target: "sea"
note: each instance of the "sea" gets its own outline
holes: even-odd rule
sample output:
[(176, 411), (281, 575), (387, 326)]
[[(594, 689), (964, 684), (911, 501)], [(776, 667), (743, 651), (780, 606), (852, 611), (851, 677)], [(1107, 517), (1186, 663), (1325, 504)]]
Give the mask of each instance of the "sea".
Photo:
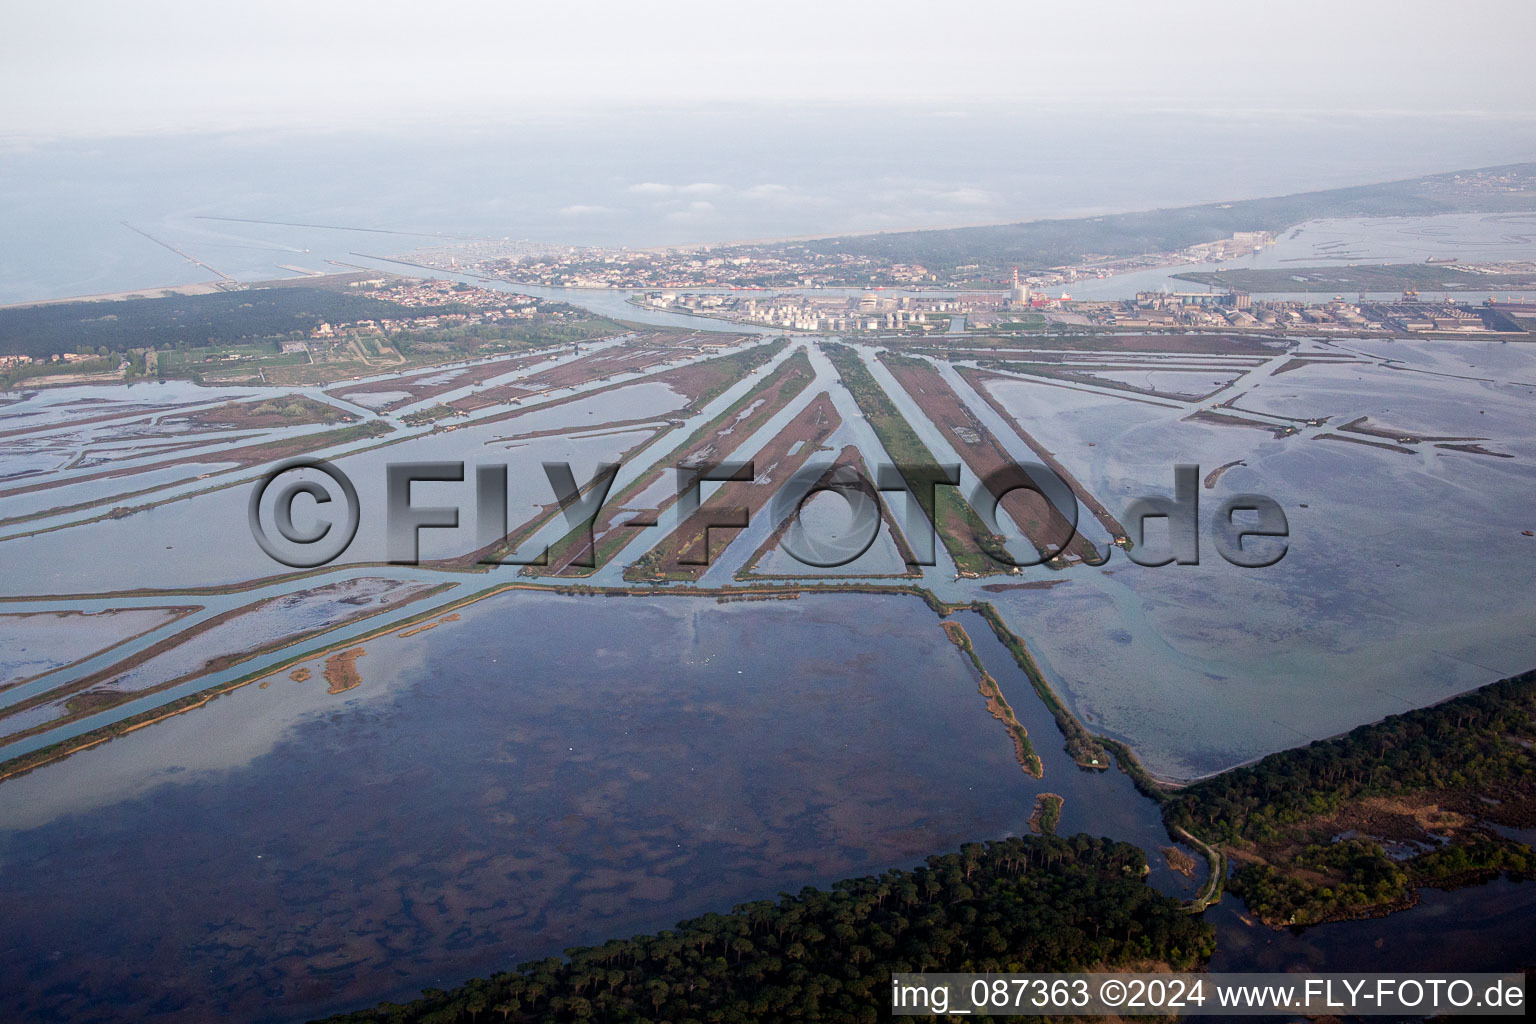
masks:
[(277, 279), (452, 239), (505, 239), (557, 245), (652, 247), (1063, 218), (1284, 194), (1528, 160), (1536, 150), (1536, 118), (1512, 115), (1319, 114), (1277, 111), (1054, 108), (1044, 104), (961, 107), (805, 105), (785, 107), (709, 106), (539, 114), (489, 123), (438, 122), (281, 131), (238, 131), (86, 138), (0, 138), (0, 305), (209, 281)]

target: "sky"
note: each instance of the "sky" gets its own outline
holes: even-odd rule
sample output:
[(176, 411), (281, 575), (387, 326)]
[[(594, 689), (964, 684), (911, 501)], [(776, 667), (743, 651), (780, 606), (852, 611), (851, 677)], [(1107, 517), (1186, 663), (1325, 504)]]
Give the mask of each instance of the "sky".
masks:
[(1526, 0), (1346, 0), (1263, 3), (1149, 0), (1084, 4), (1009, 2), (701, 2), (697, 0), (431, 3), (420, 0), (273, 0), (243, 5), (161, 0), (61, 0), (50, 4), (10, 4), (0, 36), (0, 137), (94, 136), (262, 127), (360, 127), (419, 121), (443, 123), (550, 114), (564, 109), (725, 103), (948, 104), (993, 103), (1057, 107), (1464, 112), (1536, 115), (1536, 5)]

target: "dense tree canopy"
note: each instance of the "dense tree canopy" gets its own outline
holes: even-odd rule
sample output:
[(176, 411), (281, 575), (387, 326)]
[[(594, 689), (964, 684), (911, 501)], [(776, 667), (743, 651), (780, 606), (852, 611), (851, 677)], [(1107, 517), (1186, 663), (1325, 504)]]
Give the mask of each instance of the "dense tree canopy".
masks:
[[(1164, 807), (1168, 823), (1222, 844), (1249, 860), (1229, 883), (1256, 914), (1270, 923), (1305, 924), (1381, 913), (1413, 903), (1416, 885), (1446, 886), (1486, 880), (1503, 873), (1525, 878), (1536, 871), (1536, 857), (1527, 846), (1499, 835), (1479, 823), (1484, 817), (1524, 823), (1536, 798), (1536, 671), (1487, 686), (1433, 707), (1416, 710), (1304, 748), (1272, 754), (1258, 762), (1202, 781), (1169, 798)], [(1434, 838), (1415, 827), (1419, 839), (1396, 844), (1391, 855), (1380, 841), (1339, 828), (1335, 814), (1372, 797), (1404, 798), (1425, 806), (1457, 805), (1462, 811), (1455, 827), (1437, 828)]]
[(1203, 837), (1224, 841), (1268, 839), (1284, 827), (1327, 813), (1356, 798), (1436, 789), (1525, 792), (1536, 786), (1536, 758), (1529, 743), (1536, 729), (1536, 672), (1526, 672), (1434, 706), (1394, 716), (1336, 738), (1268, 756), (1258, 762), (1206, 779), (1179, 792), (1166, 805), (1166, 819)]
[[(299, 287), (285, 287), (102, 302), (86, 301), (15, 307), (0, 311), (0, 355), (25, 354), (35, 358), (102, 347), (119, 352), (134, 348), (200, 347), (215, 343), (306, 335), (321, 323), (421, 315), (422, 311), (370, 297), (330, 289)], [(454, 309), (432, 309), (432, 313), (458, 311)]]
[(1143, 883), (1147, 863), (1138, 847), (1080, 834), (1072, 838), (1018, 838), (964, 846), (959, 853), (931, 857), (923, 867), (839, 882), (827, 890), (812, 889), (683, 922), (672, 931), (568, 951), (567, 957), (536, 961), (449, 992), (427, 991), (421, 1000), (332, 1018), (332, 1024), (416, 1022), (446, 1024), (481, 1020), (528, 1022), (607, 1021), (874, 1021), (882, 1017), (893, 971), (1048, 971), (1158, 961), (1188, 969), (1208, 956), (1214, 946), (1210, 927)]

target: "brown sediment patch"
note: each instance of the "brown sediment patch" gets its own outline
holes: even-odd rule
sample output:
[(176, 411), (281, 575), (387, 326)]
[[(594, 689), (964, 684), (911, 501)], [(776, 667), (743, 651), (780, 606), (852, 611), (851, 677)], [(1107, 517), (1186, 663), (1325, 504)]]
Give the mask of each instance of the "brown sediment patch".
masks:
[(713, 562), (711, 541), (722, 537), (727, 527), (709, 527), (731, 510), (745, 510), (742, 527), (762, 511), (782, 483), (790, 479), (842, 424), (829, 393), (822, 392), (750, 459), (754, 479), (725, 481), (695, 513), (623, 571), (626, 580), (697, 580)]
[(1334, 440), (1407, 454), (1415, 454), (1414, 450), (1401, 445), (1378, 441), (1372, 441), (1361, 438), (1346, 437), (1340, 434), (1328, 432), (1314, 435), (1314, 440)]
[(1019, 583), (1008, 583), (988, 584), (981, 586), (982, 590), (991, 593), (1001, 593), (1020, 590), (1046, 590), (1068, 582), (1064, 579), (1055, 579), (1023, 582)]
[[(1016, 470), (1016, 462), (964, 403), (934, 365), (922, 359), (884, 354), (880, 358), (895, 378), (981, 481), (989, 481)], [(1092, 564), (1100, 561), (1089, 540), (1074, 531), (1072, 523), (1039, 492), (1017, 488), (1007, 495), (1004, 509), (1043, 556), (1052, 546), (1060, 549), (1060, 555)], [(993, 484), (996, 497), (1017, 480), (1016, 475), (1006, 483)], [(1064, 550), (1058, 538), (1066, 538)]]
[(453, 613), (395, 634), (401, 638), (408, 638), (432, 629), (439, 625), (444, 623), (458, 621), (460, 617), (457, 613)]
[(1276, 440), (1294, 432), (1294, 428), (1285, 427), (1244, 417), (1204, 410), (1200, 410), (1182, 419), (1187, 422), (1198, 422), (1221, 426), (1254, 428), (1270, 433)]
[(963, 367), (957, 371), (1010, 427), (1040, 460), (1067, 484), (1080, 501), (1091, 511), (1113, 538), (1121, 538), (1126, 535), (1125, 530), (1116, 517), (1047, 449), (1027, 432), (1008, 408), (990, 392), (987, 382), (1014, 379)]
[(1437, 448), (1457, 451), (1500, 458), (1514, 458), (1512, 454), (1495, 451), (1476, 444), (1458, 444), (1440, 443), (1433, 446)]
[(303, 682), (308, 680), (312, 675), (311, 669), (302, 666), (292, 670), (289, 674), (289, 678), (296, 682)]
[[(839, 574), (846, 578), (919, 578), (922, 574), (916, 558), (891, 516), (889, 504), (879, 499), (878, 493), (870, 482), (872, 477), (856, 445), (846, 445), (833, 464), (817, 482), (816, 489), (834, 489), (851, 486), (863, 492), (873, 500), (906, 568), (901, 572), (878, 574)], [(757, 567), (762, 559), (781, 542), (795, 517), (791, 516), (777, 526), (772, 534), (759, 548), (737, 574), (737, 579), (748, 580), (755, 578), (787, 578), (785, 574), (759, 573)], [(838, 474), (846, 469), (850, 469), (857, 473), (857, 483), (849, 484)]]
[(1203, 482), (1205, 488), (1209, 489), (1213, 488), (1218, 480), (1225, 472), (1234, 467), (1244, 464), (1244, 460), (1239, 459), (1222, 465), (1213, 470), (1206, 475)]
[(361, 686), (362, 679), (356, 667), (356, 660), (367, 653), (365, 648), (359, 647), (335, 654), (327, 660), (324, 670), (324, 677), (329, 685), (326, 693), (339, 694)]
[(1197, 864), (1195, 860), (1182, 850), (1175, 846), (1162, 847), (1161, 852), (1169, 868), (1179, 874), (1189, 878), (1194, 877)]
[(803, 391), (814, 378), (814, 371), (802, 352), (785, 360), (775, 371), (624, 488), (609, 496), (591, 527), (592, 545), (588, 545), (586, 531), (574, 531), (551, 547), (550, 565), (541, 575), (583, 575), (600, 567), (632, 540), (633, 530), (626, 524), (632, 517), (650, 521), (670, 507), (678, 498), (674, 487), (664, 496), (655, 509), (642, 510), (639, 516), (630, 517), (632, 501), (655, 485), (669, 469), (701, 461), (718, 461), (730, 454)]
[(1436, 793), (1421, 793), (1399, 797), (1370, 797), (1349, 804), (1329, 819), (1319, 822), (1317, 826), (1330, 831), (1339, 832), (1352, 830), (1379, 840), (1404, 842), (1421, 841), (1432, 835), (1450, 835), (1472, 824), (1473, 818), (1443, 806), (1446, 797)]

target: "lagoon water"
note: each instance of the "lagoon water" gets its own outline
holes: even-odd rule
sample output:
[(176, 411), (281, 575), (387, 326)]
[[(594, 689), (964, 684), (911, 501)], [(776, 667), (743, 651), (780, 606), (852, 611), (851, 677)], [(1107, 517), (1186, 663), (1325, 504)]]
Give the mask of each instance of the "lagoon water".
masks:
[[(462, 608), (462, 617), (413, 636), (368, 640), (357, 690), (328, 694), (316, 662), (310, 680), (276, 677), (0, 786), (0, 978), (11, 1013), (35, 1021), (293, 1021), (451, 984), (580, 944), (669, 927), (681, 919), (843, 877), (908, 866), (967, 841), (1023, 833), (1037, 792), (1064, 795), (1061, 831), (1111, 835), (1143, 846), (1160, 890), (1187, 897), (1195, 884), (1165, 867), (1159, 811), (1119, 773), (1076, 770), (1013, 660), (974, 613), (957, 617), (1024, 722), (1046, 768), (1043, 780), (1023, 775), (1004, 730), (986, 712), (970, 662), (944, 638), (935, 615), (916, 598), (859, 594), (720, 603), (706, 598), (563, 597), (512, 592)], [(1211, 912), (1224, 944), (1216, 966), (1224, 970), (1280, 970), (1324, 963), (1364, 970), (1443, 968), (1438, 937), (1449, 920), (1463, 921), (1466, 968), (1513, 969), (1526, 961), (1529, 887), (1499, 885), (1428, 896), (1407, 916), (1282, 934), (1245, 924), (1233, 899)]]
[[(916, 598), (866, 594), (749, 602), (511, 594), (480, 601), (425, 633), (366, 641), (359, 689), (329, 694), (318, 661), (302, 683), (286, 673), (0, 786), (0, 980), (17, 1015), (40, 1020), (290, 1020), (447, 984), (580, 943), (669, 926), (682, 917), (844, 876), (910, 864), (962, 842), (1024, 832), (1035, 793), (1063, 794), (1062, 830), (1110, 834), (1147, 848), (1155, 886), (1183, 895), (1192, 885), (1162, 866), (1159, 816), (1119, 773), (1080, 773), (1011, 658), (974, 614), (957, 616), (1033, 737), (1047, 776), (1025, 777), (1000, 726), (986, 714), (971, 667)], [(1272, 492), (1294, 516), (1296, 552), (1269, 577), (1212, 565), (1185, 576), (1127, 565), (1057, 575), (1050, 589), (989, 594), (1090, 728), (1125, 737), (1166, 774), (1195, 775), (1528, 668), (1533, 647), (1530, 577), (1531, 355), (1513, 345), (1353, 342), (1338, 347), (1393, 361), (1395, 368), (1295, 369), (1244, 397), (1256, 416), (1372, 418), (1402, 429), (1488, 437), (1510, 460), (1426, 448), (1413, 455), (1184, 421), (1186, 413), (1038, 383), (998, 386), (998, 399), (1114, 508), (1135, 493), (1165, 490), (1172, 456), (1213, 466), (1241, 458), (1218, 489)], [(1340, 126), (1189, 117), (1182, 129), (1252, 143), (1242, 161), (1210, 161), (1196, 144), (1140, 170), (1133, 190), (1120, 170), (1074, 171), (1103, 139), (1069, 119), (923, 115), (929, 128), (986, 144), (919, 148), (850, 145), (849, 137), (889, 138), (900, 117), (819, 115), (797, 128), (836, 142), (823, 162), (785, 158), (772, 124), (744, 151), (709, 117), (662, 141), (632, 125), (584, 136), (567, 124), (449, 142), (399, 139), (289, 138), (52, 143), (0, 152), (11, 190), (0, 204), (0, 227), (23, 256), (0, 267), (0, 302), (202, 280), (207, 275), (117, 223), (126, 218), (244, 281), (403, 251), (449, 234), (640, 244), (1066, 215), (1313, 188), (1517, 159), (1533, 132), (1524, 122), (1420, 124), (1406, 150), (1371, 146), (1401, 126), (1356, 124), (1358, 146), (1319, 179), (1307, 140), (1336, 139)], [(6, 595), (226, 583), (273, 571), (241, 532), (243, 488), (104, 523), (9, 542)], [(1280, 936), (1244, 927), (1230, 903), (1216, 912), (1226, 970), (1307, 962), (1363, 941), (1362, 970), (1441, 965), (1425, 952), (1459, 907), (1485, 927), (1482, 968), (1520, 967), (1519, 915), (1532, 893), (1504, 885), (1428, 898), (1405, 917)], [(1312, 227), (1259, 258), (1338, 253), (1391, 259), (1426, 245), (1468, 255), (1526, 227), (1477, 220), (1454, 238), (1381, 222)], [(678, 396), (644, 383), (601, 400), (528, 415), (520, 429), (675, 413)], [(542, 458), (569, 458), (583, 471), (638, 441), (628, 436), (535, 440), (506, 456), (529, 471)], [(503, 456), (505, 423), (410, 441), (412, 457)], [(634, 309), (621, 293), (554, 293), (593, 310), (675, 326), (735, 328)], [(0, 411), (61, 424), (90, 412), (43, 396)], [(840, 392), (840, 443), (879, 448)], [(209, 391), (177, 384), (143, 390), (144, 401), (203, 402)], [(1155, 118), (1109, 133), (1116, 147), (1179, 127)], [(1446, 558), (1454, 529), (1473, 529), (1477, 559)], [(346, 225), (353, 230), (203, 220), (204, 215)], [(342, 460), (375, 489), (381, 453)], [(118, 493), (127, 480), (72, 484), (69, 494)], [(39, 468), (52, 451), (14, 452), (16, 472)], [(160, 483), (213, 468), (202, 462), (135, 481)], [(489, 153), (507, 170), (468, 182)], [(359, 548), (376, 552), (377, 524), (365, 524)], [(513, 497), (525, 511), (545, 499), (533, 490)], [(1489, 255), (1525, 253), (1519, 238)], [(9, 515), (45, 506), (30, 495)]]
[(1043, 781), (1024, 776), (1002, 727), (988, 716), (968, 660), (943, 638), (936, 616), (914, 597), (848, 595), (761, 602), (508, 594), (466, 607), (462, 619), (414, 636), (367, 642), (359, 689), (332, 696), (319, 676), (297, 683), (285, 675), (0, 786), (0, 983), (12, 1012), (31, 1020), (288, 1020), (444, 985), (585, 942), (670, 926), (681, 918), (843, 877), (910, 865), (969, 840), (1024, 833), (1036, 791), (1066, 795), (1062, 828), (1157, 838), (1156, 812), (1120, 775), (1088, 776), (1069, 766), (1053, 728), (1007, 655), (977, 619), (967, 623), (987, 664), (1025, 718), (1048, 765)]

